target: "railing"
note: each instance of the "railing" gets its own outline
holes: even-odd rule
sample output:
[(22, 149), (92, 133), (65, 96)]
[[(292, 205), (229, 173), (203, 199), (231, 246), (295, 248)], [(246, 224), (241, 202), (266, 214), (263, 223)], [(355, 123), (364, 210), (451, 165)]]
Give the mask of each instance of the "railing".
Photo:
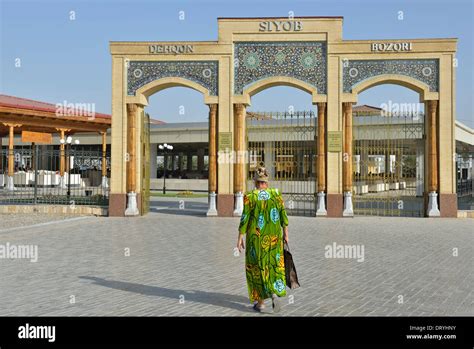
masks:
[(471, 195), (474, 193), (473, 186), (473, 180), (471, 179), (458, 179), (457, 182), (457, 193), (458, 197), (467, 196)]
[(292, 112), (247, 112), (247, 148), (248, 152), (247, 175), (247, 189), (251, 190), (254, 186), (253, 180), (258, 166), (265, 166), (269, 174), (270, 186), (279, 189), (285, 201), (285, 206), (289, 215), (316, 216), (316, 153), (317, 119), (314, 111), (296, 111)]
[[(8, 168), (9, 149), (3, 148), (0, 153), (1, 157), (0, 170), (0, 204), (46, 204), (69, 205), (90, 205), (107, 206), (109, 194), (108, 184), (109, 180), (102, 178), (102, 167), (103, 155), (101, 151), (87, 150), (72, 149), (62, 154), (59, 149), (48, 149), (43, 146), (39, 147), (16, 147), (13, 152), (14, 164), (13, 176), (9, 177)], [(106, 154), (105, 158), (108, 169), (110, 162), (110, 156)], [(63, 176), (61, 176), (61, 156), (63, 156)]]

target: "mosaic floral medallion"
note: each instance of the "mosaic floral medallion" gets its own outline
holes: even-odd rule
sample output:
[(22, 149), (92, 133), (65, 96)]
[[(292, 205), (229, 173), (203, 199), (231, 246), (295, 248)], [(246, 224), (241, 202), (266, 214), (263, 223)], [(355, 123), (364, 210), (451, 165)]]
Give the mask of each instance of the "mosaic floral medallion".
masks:
[(285, 55), (281, 50), (280, 52), (278, 52), (275, 56), (275, 60), (276, 64), (281, 65), (285, 63), (286, 56)]
[(313, 53), (307, 53), (303, 54), (300, 61), (302, 66), (306, 69), (310, 69), (315, 65), (316, 61), (315, 57)]
[(256, 69), (259, 65), (259, 58), (257, 53), (248, 53), (244, 59), (244, 63), (247, 68), (252, 69)]
[(136, 78), (140, 78), (143, 74), (143, 71), (140, 69), (135, 69), (133, 72), (133, 76)]

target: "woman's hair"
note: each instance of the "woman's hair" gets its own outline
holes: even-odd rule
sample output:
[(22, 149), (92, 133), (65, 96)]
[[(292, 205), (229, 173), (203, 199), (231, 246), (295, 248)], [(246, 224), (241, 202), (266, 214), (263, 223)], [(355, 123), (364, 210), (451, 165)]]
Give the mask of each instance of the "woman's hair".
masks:
[(265, 167), (258, 167), (256, 171), (255, 179), (253, 179), (257, 182), (268, 182), (269, 176), (267, 171)]

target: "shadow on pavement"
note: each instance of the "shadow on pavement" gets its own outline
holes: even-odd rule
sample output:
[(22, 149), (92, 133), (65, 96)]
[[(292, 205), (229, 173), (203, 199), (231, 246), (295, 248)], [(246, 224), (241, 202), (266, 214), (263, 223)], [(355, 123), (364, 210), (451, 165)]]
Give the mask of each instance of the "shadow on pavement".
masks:
[(119, 290), (141, 294), (145, 295), (163, 297), (173, 299), (177, 301), (183, 296), (185, 301), (200, 303), (229, 308), (248, 313), (253, 311), (249, 305), (249, 301), (246, 297), (221, 293), (200, 291), (198, 290), (188, 291), (152, 286), (134, 283), (112, 280), (107, 280), (102, 278), (87, 276), (79, 276), (80, 279), (89, 280), (94, 282), (94, 284)]

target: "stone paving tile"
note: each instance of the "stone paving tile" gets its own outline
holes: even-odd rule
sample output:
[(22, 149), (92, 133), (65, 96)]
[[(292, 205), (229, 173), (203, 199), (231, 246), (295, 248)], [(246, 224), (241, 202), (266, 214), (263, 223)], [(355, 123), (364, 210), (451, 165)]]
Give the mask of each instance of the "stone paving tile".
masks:
[[(129, 218), (106, 218), (94, 217), (10, 231), (4, 229), (0, 235), (0, 245), (8, 243), (38, 245), (39, 259), (36, 264), (25, 260), (0, 259), (0, 315), (13, 316), (61, 315), (70, 316), (134, 315), (145, 316), (271, 316), (271, 302), (267, 302), (267, 310), (263, 315), (253, 312), (247, 297), (244, 269), (244, 256), (233, 256), (238, 218), (205, 218), (200, 207), (189, 214), (178, 214), (174, 202), (166, 202), (169, 208), (159, 209), (145, 217)], [(282, 316), (390, 316), (474, 315), (473, 295), (474, 283), (474, 238), (471, 219), (418, 219), (359, 217), (352, 219), (320, 219), (305, 217), (290, 217), (290, 242), (302, 288), (288, 291), (288, 296), (282, 299)], [(354, 259), (330, 259), (325, 257), (325, 246), (334, 244), (363, 245), (365, 249), (364, 262), (358, 262)], [(459, 256), (453, 256), (453, 248), (458, 248)], [(75, 303), (70, 303), (71, 295), (75, 296)], [(397, 303), (402, 294), (403, 304)]]

